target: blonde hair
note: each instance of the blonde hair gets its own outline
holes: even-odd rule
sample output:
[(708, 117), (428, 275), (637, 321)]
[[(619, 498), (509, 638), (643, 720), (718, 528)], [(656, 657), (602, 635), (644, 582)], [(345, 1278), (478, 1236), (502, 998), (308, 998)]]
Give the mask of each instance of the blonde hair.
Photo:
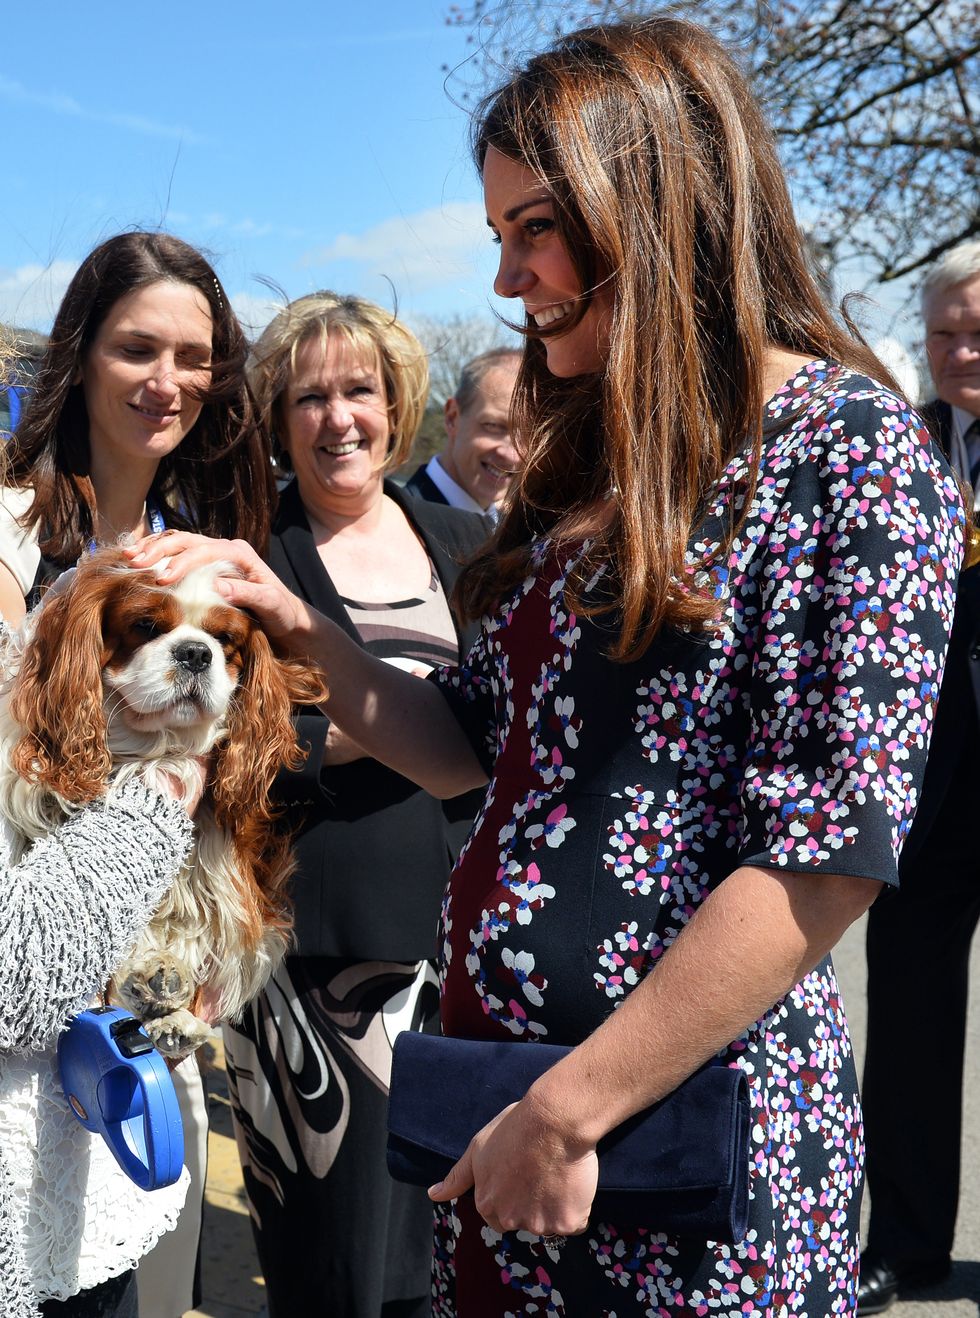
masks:
[(288, 304), (268, 325), (254, 346), (247, 371), (262, 420), (270, 430), (277, 459), (282, 457), (283, 448), (278, 432), (283, 424), (279, 402), (295, 370), (298, 353), (308, 342), (317, 341), (324, 350), (331, 335), (341, 335), (353, 348), (379, 358), (381, 364), (392, 439), (384, 466), (394, 468), (405, 462), (423, 419), (429, 391), (429, 373), (426, 352), (414, 334), (390, 312), (366, 299), (325, 290), (309, 294)]

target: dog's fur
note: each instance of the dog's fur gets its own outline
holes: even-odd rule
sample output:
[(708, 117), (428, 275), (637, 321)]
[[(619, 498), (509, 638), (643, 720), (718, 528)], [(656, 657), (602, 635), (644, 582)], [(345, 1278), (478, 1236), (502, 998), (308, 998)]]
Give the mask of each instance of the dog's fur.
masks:
[(136, 773), (157, 784), (165, 773), (189, 785), (196, 757), (211, 756), (209, 786), (195, 816), (195, 847), (190, 860), (110, 985), (109, 997), (141, 1018), (161, 1052), (183, 1056), (207, 1037), (210, 1028), (192, 1013), (204, 1001), (217, 1019), (233, 1019), (262, 987), (287, 948), (291, 922), (284, 887), (292, 867), (289, 839), (278, 826), (269, 791), (279, 771), (303, 762), (290, 713), (294, 705), (317, 703), (326, 693), (318, 672), (276, 656), (265, 634), (250, 616), (229, 606), (215, 588), (215, 577), (229, 568), (215, 565), (194, 572), (175, 587), (162, 588), (152, 574), (127, 567), (119, 550), (101, 550), (80, 563), (70, 584), (50, 596), (7, 641), (0, 692), (0, 809), (12, 831), (15, 861), (31, 841), (48, 833), (70, 814)]

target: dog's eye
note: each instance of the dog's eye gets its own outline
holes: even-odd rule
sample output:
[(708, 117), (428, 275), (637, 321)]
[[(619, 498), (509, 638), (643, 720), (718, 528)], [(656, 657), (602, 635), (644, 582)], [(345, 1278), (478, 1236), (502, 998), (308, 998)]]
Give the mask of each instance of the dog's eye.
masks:
[(150, 639), (158, 633), (158, 627), (156, 621), (150, 617), (146, 617), (136, 621), (133, 625), (133, 630), (139, 633), (146, 639)]
[(234, 644), (234, 638), (227, 632), (219, 632), (214, 634), (214, 639), (222, 648), (226, 649), (231, 648)]

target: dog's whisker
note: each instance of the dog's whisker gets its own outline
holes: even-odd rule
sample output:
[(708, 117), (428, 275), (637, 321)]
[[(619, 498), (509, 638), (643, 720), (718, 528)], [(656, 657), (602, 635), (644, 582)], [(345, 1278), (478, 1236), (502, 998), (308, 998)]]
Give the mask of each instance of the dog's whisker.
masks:
[(121, 696), (117, 693), (109, 693), (104, 699), (104, 706), (106, 710), (107, 716), (111, 717), (115, 715), (125, 708), (125, 703)]

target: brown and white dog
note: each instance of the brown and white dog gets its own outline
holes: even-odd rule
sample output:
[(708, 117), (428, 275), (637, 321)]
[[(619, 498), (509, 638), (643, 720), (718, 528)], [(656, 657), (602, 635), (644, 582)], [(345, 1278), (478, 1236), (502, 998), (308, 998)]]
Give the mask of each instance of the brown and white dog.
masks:
[(215, 1019), (234, 1019), (263, 986), (287, 948), (291, 922), (284, 886), (292, 868), (289, 840), (278, 825), (270, 790), (279, 771), (302, 763), (291, 716), (293, 705), (316, 703), (326, 695), (321, 677), (305, 665), (275, 656), (267, 636), (250, 616), (228, 605), (214, 586), (222, 566), (202, 568), (174, 587), (159, 587), (152, 574), (131, 569), (116, 549), (106, 549), (81, 562), (66, 587), (52, 592), (19, 632), (8, 636), (0, 698), (0, 809), (13, 835), (14, 859), (71, 813), (136, 773), (152, 783), (163, 773), (189, 783), (200, 756), (210, 756), (209, 786), (196, 814), (194, 853), (110, 985), (109, 998), (142, 1019), (159, 1050), (171, 1056), (185, 1055), (209, 1035), (209, 1025), (192, 1013), (205, 1000)]

